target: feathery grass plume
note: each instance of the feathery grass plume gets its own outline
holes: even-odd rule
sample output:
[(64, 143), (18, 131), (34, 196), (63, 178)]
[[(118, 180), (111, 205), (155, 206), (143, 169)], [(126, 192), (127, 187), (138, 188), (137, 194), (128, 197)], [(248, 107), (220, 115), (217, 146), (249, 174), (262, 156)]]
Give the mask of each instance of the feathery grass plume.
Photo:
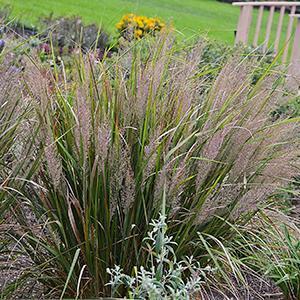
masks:
[(143, 183), (146, 184), (146, 182), (150, 177), (155, 175), (156, 171), (157, 158), (159, 149), (158, 148), (161, 141), (161, 136), (163, 128), (162, 129), (162, 124), (158, 124), (153, 130), (149, 137), (149, 141), (145, 143), (144, 150), (144, 157), (145, 165), (143, 173)]
[(79, 149), (79, 153), (83, 153), (84, 159), (88, 155), (88, 151), (90, 142), (91, 126), (91, 114), (89, 105), (86, 94), (87, 88), (79, 87), (77, 91), (77, 95), (75, 102), (75, 114), (77, 119), (77, 123), (75, 129), (75, 134), (74, 132), (77, 148)]
[(167, 197), (168, 197), (168, 201), (170, 204), (170, 214), (174, 213), (179, 209), (182, 204), (181, 201), (181, 197), (184, 192), (185, 181), (188, 179), (188, 161), (189, 157), (187, 152), (185, 157), (174, 170), (174, 173), (172, 177), (171, 181), (169, 185)]
[(248, 60), (240, 61), (237, 56), (230, 59), (225, 65), (220, 72), (215, 81), (212, 89), (210, 89), (208, 98), (207, 105), (210, 105), (210, 110), (213, 112), (228, 108), (227, 102), (234, 101), (237, 103), (243, 100), (251, 81), (251, 74), (253, 71), (253, 62)]
[(135, 110), (137, 115), (139, 119), (142, 119), (144, 115), (147, 110), (147, 105), (163, 105), (163, 102), (159, 101), (160, 95), (163, 91), (162, 88), (162, 84), (164, 81), (165, 73), (168, 67), (168, 60), (170, 57), (170, 48), (172, 49), (173, 40), (169, 34), (165, 34), (160, 36), (153, 46), (153, 51), (151, 51), (146, 60), (145, 65), (141, 64), (136, 64), (137, 70), (135, 76), (137, 75), (136, 81), (136, 90), (132, 92), (134, 96), (135, 106)]
[(0, 69), (0, 163), (0, 224), (4, 221), (5, 212), (9, 209), (13, 209), (17, 194), (21, 193), (19, 190), (32, 175), (35, 171), (35, 163), (39, 160), (34, 155), (33, 141), (36, 139), (36, 121), (33, 112), (33, 107), (28, 98), (23, 93), (24, 85), (21, 72), (9, 64), (2, 63)]
[(59, 157), (59, 155), (57, 151), (56, 143), (51, 136), (51, 133), (48, 132), (48, 130), (44, 130), (47, 132), (44, 134), (45, 138), (45, 158), (54, 188), (58, 188), (60, 185), (61, 178), (62, 172), (62, 166), (61, 161)]
[(111, 215), (113, 215), (116, 209), (126, 212), (130, 209), (135, 199), (135, 183), (134, 174), (133, 170), (131, 166), (131, 158), (130, 153), (128, 149), (128, 145), (125, 144), (123, 135), (120, 131), (121, 140), (119, 145), (115, 145), (119, 148), (114, 149), (114, 155), (110, 159), (110, 163), (112, 167), (112, 171), (110, 175), (111, 186), (110, 195)]
[(99, 157), (99, 166), (100, 170), (104, 170), (105, 162), (107, 160), (109, 149), (109, 145), (111, 137), (111, 130), (109, 125), (107, 121), (102, 124), (100, 124), (95, 134), (97, 138), (96, 139), (96, 148), (97, 154)]
[[(35, 149), (37, 133), (37, 119), (34, 112), (34, 107), (25, 91), (25, 86), (22, 71), (7, 62), (6, 58), (2, 56), (0, 68), (0, 246), (1, 263), (0, 267), (1, 279), (1, 298), (5, 298), (4, 289), (9, 287), (9, 283), (12, 278), (12, 273), (17, 271), (17, 276), (24, 274), (19, 268), (18, 263), (25, 267), (25, 265), (31, 259), (22, 259), (22, 247), (14, 238), (11, 234), (15, 231), (21, 235), (25, 234), (27, 228), (24, 228), (18, 224), (27, 224), (22, 219), (19, 210), (25, 207), (24, 203), (23, 192), (27, 187), (27, 183), (31, 180), (34, 174), (36, 174), (37, 166), (40, 161), (40, 156)], [(18, 222), (15, 221), (16, 217), (18, 217)]]
[[(217, 253), (223, 242), (235, 236), (227, 221), (236, 211), (237, 217), (233, 223), (246, 223), (251, 217), (253, 210), (261, 206), (275, 190), (268, 188), (274, 184), (276, 188), (288, 181), (294, 173), (290, 168), (280, 168), (279, 154), (286, 157), (283, 164), (290, 165), (297, 159), (299, 140), (291, 134), (292, 127), (286, 124), (297, 124), (298, 119), (280, 120), (272, 123), (269, 112), (272, 102), (276, 100), (278, 81), (266, 72), (257, 83), (253, 83), (253, 75), (259, 62), (252, 59), (235, 57), (227, 65), (212, 85), (209, 92), (200, 94), (202, 83), (207, 89), (206, 77), (198, 72), (197, 64), (200, 60), (201, 45), (197, 45), (188, 56), (173, 44), (172, 37), (162, 36), (149, 43), (146, 49), (138, 43), (127, 50), (131, 57), (129, 66), (122, 65), (122, 53), (95, 65), (81, 56), (74, 58), (76, 62), (70, 71), (70, 77), (61, 85), (60, 76), (53, 76), (47, 90), (52, 105), (46, 105), (45, 118), (39, 118), (41, 126), (48, 126), (62, 164), (61, 175), (64, 180), (59, 182), (49, 179), (49, 165), (36, 179), (41, 187), (27, 188), (28, 198), (38, 220), (49, 219), (45, 227), (45, 236), (37, 238), (32, 231), (21, 239), (24, 248), (37, 266), (43, 266), (41, 278), (48, 278), (45, 284), (53, 291), (68, 297), (101, 297), (110, 295), (109, 276), (105, 270), (119, 264), (126, 274), (133, 274), (133, 270), (147, 265), (148, 250), (141, 245), (148, 231), (151, 219), (157, 219), (162, 206), (168, 218), (169, 230), (177, 244), (176, 255), (179, 259), (192, 255), (205, 267), (212, 260), (207, 258), (211, 252)], [(218, 269), (220, 278), (228, 279), (221, 263), (213, 261)], [(119, 289), (117, 294), (126, 295), (126, 290)], [(44, 250), (35, 253), (35, 246)], [(195, 244), (201, 235), (201, 243)]]
[[(199, 71), (199, 65), (202, 59), (202, 56), (205, 44), (202, 40), (187, 51), (186, 57), (183, 57), (182, 61), (175, 62), (174, 66), (172, 66), (172, 70), (175, 70), (171, 79), (172, 83), (171, 89), (174, 94), (170, 102), (165, 103), (165, 105), (176, 105), (176, 111), (181, 111), (181, 114), (184, 115), (192, 105), (198, 104), (200, 98), (199, 91), (199, 86), (204, 83), (205, 79), (197, 80), (197, 74)], [(172, 99), (177, 99), (177, 102)]]
[(58, 188), (61, 180), (62, 170), (62, 165), (57, 148), (56, 134), (55, 130), (57, 122), (55, 114), (56, 104), (51, 98), (51, 93), (54, 87), (54, 84), (50, 70), (46, 70), (44, 66), (37, 65), (35, 60), (31, 59), (27, 59), (25, 62), (25, 71), (24, 75), (28, 96), (36, 109), (37, 115), (41, 120), (40, 141), (44, 148), (45, 162), (53, 183), (54, 188)]
[(120, 194), (121, 200), (121, 206), (125, 213), (129, 210), (134, 202), (135, 198), (135, 184), (134, 173), (131, 166), (131, 160), (130, 153), (126, 147), (126, 145), (123, 145), (121, 149), (120, 159), (120, 163), (119, 167), (121, 171), (120, 178), (122, 180), (121, 185), (121, 190)]
[(51, 83), (50, 85), (51, 79), (51, 74), (50, 70), (48, 70), (43, 66), (37, 65), (38, 58), (34, 57), (31, 59), (25, 59), (25, 68), (26, 72), (24, 72), (24, 76), (25, 82), (28, 88), (27, 91), (30, 95), (35, 101), (31, 104), (36, 104), (39, 110), (42, 117), (44, 116), (47, 109), (47, 107), (50, 103), (49, 95), (52, 88)]
[(3, 167), (2, 171), (6, 169), (5, 165), (7, 160), (13, 153), (10, 151), (16, 143), (14, 143), (14, 137), (13, 133), (15, 133), (16, 129), (19, 125), (18, 117), (22, 114), (22, 108), (24, 108), (24, 102), (19, 105), (19, 101), (21, 94), (20, 88), (20, 84), (18, 81), (18, 75), (13, 72), (9, 66), (3, 66), (0, 71), (0, 105), (1, 113), (0, 117), (1, 125), (1, 141), (2, 146), (0, 151), (1, 155), (1, 161), (3, 161)]
[(211, 166), (218, 163), (216, 160), (217, 156), (222, 148), (221, 148), (224, 140), (229, 130), (228, 128), (223, 128), (214, 133), (210, 133), (206, 134), (210, 140), (204, 145), (202, 150), (201, 152), (203, 157), (200, 158), (197, 172), (198, 172), (196, 180), (196, 185), (200, 187), (206, 177), (210, 170)]

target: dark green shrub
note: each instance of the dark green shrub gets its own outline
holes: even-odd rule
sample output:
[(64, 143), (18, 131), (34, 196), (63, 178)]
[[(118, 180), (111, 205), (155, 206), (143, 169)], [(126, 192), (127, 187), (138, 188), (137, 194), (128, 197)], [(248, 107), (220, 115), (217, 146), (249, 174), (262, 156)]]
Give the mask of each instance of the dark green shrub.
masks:
[(64, 53), (70, 53), (76, 48), (80, 47), (83, 51), (87, 51), (91, 49), (98, 49), (102, 52), (108, 46), (109, 38), (108, 34), (101, 28), (100, 28), (94, 24), (84, 25), (82, 21), (79, 17), (54, 18), (51, 16), (47, 18), (42, 20), (42, 24), (47, 28), (44, 36), (50, 43), (50, 39), (57, 51), (60, 55)]

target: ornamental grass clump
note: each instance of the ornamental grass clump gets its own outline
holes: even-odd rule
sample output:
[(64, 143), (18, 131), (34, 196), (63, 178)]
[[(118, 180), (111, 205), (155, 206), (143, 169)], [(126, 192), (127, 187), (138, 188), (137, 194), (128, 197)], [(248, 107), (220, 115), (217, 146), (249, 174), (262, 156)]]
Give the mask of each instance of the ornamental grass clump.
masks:
[[(134, 270), (149, 267), (149, 249), (145, 248), (143, 242), (149, 231), (150, 221), (158, 218), (162, 208), (162, 199), (166, 199), (164, 208), (169, 233), (176, 245), (175, 255), (180, 262), (185, 256), (193, 256), (204, 269), (208, 265), (218, 268), (221, 281), (235, 265), (225, 259), (215, 267), (215, 261), (207, 258), (208, 246), (218, 248), (218, 243), (212, 240), (195, 243), (200, 238), (213, 236), (222, 242), (235, 236), (227, 220), (237, 224), (246, 224), (259, 208), (263, 207), (270, 196), (297, 172), (298, 140), (293, 135), (298, 119), (279, 119), (275, 122), (270, 121), (270, 113), (281, 95), (279, 75), (267, 69), (258, 82), (252, 83), (253, 74), (261, 63), (257, 60), (234, 57), (230, 59), (206, 93), (199, 93), (207, 83), (205, 75), (198, 71), (204, 47), (200, 42), (187, 53), (175, 50), (173, 37), (162, 35), (149, 44), (147, 55), (136, 46), (108, 60), (95, 61), (92, 55), (74, 57), (75, 62), (68, 79), (52, 73), (47, 67), (29, 63), (25, 69), (27, 95), (35, 105), (40, 129), (36, 151), (43, 151), (43, 158), (35, 176), (26, 188), (27, 204), (35, 216), (37, 224), (33, 227), (23, 210), (18, 211), (19, 226), (11, 227), (9, 232), (31, 259), (34, 267), (25, 270), (15, 283), (13, 287), (24, 284), (29, 277), (43, 283), (52, 297), (98, 297), (111, 295), (110, 276), (106, 270), (117, 265), (127, 274), (133, 274)], [(116, 293), (125, 297), (128, 291), (123, 285)]]
[[(0, 68), (0, 225), (5, 223), (7, 216), (6, 212), (12, 205), (16, 199), (21, 193), (19, 189), (25, 185), (26, 179), (30, 177), (34, 169), (33, 155), (32, 150), (33, 144), (37, 129), (34, 120), (33, 108), (30, 102), (23, 98), (22, 91), (24, 87), (19, 69), (6, 63), (4, 57), (0, 57), (2, 64)], [(31, 135), (27, 136), (30, 130)]]

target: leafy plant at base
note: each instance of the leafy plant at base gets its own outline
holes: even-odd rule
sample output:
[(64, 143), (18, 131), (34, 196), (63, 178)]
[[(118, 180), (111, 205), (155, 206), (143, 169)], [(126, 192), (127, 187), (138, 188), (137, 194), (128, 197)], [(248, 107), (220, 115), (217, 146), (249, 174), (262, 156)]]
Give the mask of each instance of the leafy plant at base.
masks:
[(166, 235), (167, 230), (166, 217), (160, 214), (159, 220), (154, 220), (149, 224), (153, 227), (144, 240), (148, 253), (147, 266), (141, 266), (139, 271), (135, 267), (134, 276), (126, 275), (119, 266), (107, 270), (111, 277), (110, 281), (108, 284), (112, 289), (112, 293), (111, 297), (117, 297), (121, 286), (125, 286), (128, 291), (128, 295), (130, 299), (166, 299), (171, 297), (173, 299), (190, 299), (191, 296), (200, 290), (204, 282), (207, 273), (213, 271), (208, 267), (202, 269), (199, 263), (194, 261), (193, 257), (187, 257), (181, 261), (177, 261), (175, 251), (176, 243), (172, 241), (172, 237)]

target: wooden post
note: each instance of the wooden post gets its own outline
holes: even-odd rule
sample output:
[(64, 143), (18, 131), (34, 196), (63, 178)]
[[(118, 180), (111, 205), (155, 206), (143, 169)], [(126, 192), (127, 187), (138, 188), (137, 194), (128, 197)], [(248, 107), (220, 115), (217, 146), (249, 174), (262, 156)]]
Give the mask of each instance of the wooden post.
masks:
[(272, 26), (274, 14), (275, 8), (275, 6), (271, 6), (269, 14), (267, 26), (266, 33), (265, 41), (263, 47), (263, 51), (266, 52), (268, 48), (268, 45), (270, 37)]
[(256, 28), (253, 44), (254, 47), (257, 47), (258, 45), (259, 36), (261, 27), (262, 19), (263, 18), (264, 6), (260, 6), (257, 20)]
[(276, 55), (278, 52), (278, 51), (280, 40), (282, 28), (283, 20), (285, 12), (285, 6), (282, 6), (280, 10), (280, 13), (277, 29), (275, 42), (274, 49)]
[(287, 62), (287, 59), (289, 51), (289, 46), (292, 33), (293, 23), (294, 23), (294, 19), (293, 15), (295, 15), (296, 10), (296, 6), (292, 6), (291, 13), (289, 20), (289, 21), (287, 29), (285, 44), (285, 49), (283, 55), (282, 62), (285, 63)]
[(289, 85), (297, 89), (299, 89), (300, 85), (300, 14), (296, 15), (292, 15), (289, 17), (293, 18), (297, 18), (297, 23), (294, 40), (292, 52), (291, 61), (289, 68), (289, 75), (291, 76)]
[[(300, 1), (295, 2), (289, 1), (253, 1), (249, 2), (232, 2), (233, 6), (240, 6), (240, 13), (235, 43), (242, 43), (247, 45), (249, 31), (252, 19), (252, 13), (254, 6), (259, 8), (258, 16), (256, 24), (255, 33), (253, 41), (253, 45), (256, 47), (258, 46), (264, 10), (265, 6), (270, 8), (267, 24), (265, 39), (263, 46), (263, 51), (266, 52), (270, 41), (273, 21), (275, 9), (276, 7), (280, 8), (280, 13), (276, 33), (274, 44), (274, 51), (276, 55), (279, 50), (282, 33), (283, 23), (284, 18), (286, 9), (290, 7), (290, 16), (287, 28), (285, 40), (285, 45), (284, 52), (282, 58), (282, 62), (285, 63), (289, 61), (290, 45), (290, 41), (292, 36), (294, 16), (295, 16), (297, 7), (300, 7)], [(294, 41), (293, 56), (294, 67), (295, 65), (295, 57), (297, 57), (298, 49), (296, 45), (298, 43), (298, 38)]]
[(252, 19), (252, 15), (253, 7), (251, 6), (241, 6), (240, 16), (239, 19), (237, 31), (236, 40), (236, 44), (239, 43), (247, 44), (248, 40), (248, 36), (249, 30), (251, 23)]

